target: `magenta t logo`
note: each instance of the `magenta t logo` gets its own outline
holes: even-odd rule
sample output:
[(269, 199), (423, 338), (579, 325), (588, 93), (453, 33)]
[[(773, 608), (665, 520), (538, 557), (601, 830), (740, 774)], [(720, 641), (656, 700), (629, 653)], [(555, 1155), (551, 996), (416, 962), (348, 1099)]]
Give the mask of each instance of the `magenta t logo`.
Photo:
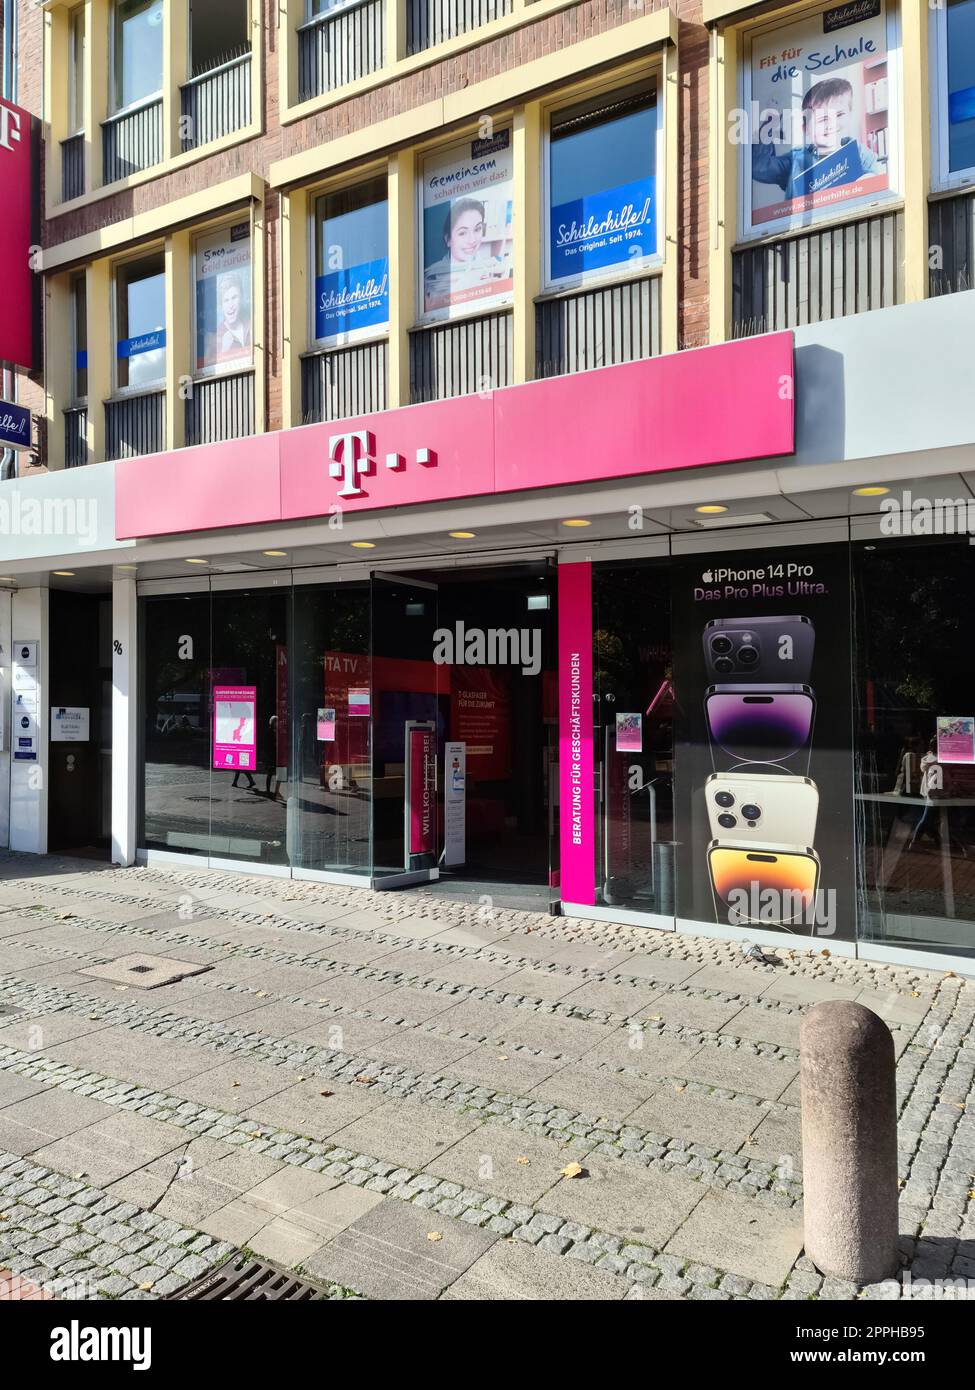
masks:
[(358, 486), (357, 478), (372, 471), (371, 456), (374, 452), (374, 437), (367, 431), (356, 431), (329, 437), (330, 477), (343, 480), (338, 496), (343, 497), (365, 496), (364, 489)]

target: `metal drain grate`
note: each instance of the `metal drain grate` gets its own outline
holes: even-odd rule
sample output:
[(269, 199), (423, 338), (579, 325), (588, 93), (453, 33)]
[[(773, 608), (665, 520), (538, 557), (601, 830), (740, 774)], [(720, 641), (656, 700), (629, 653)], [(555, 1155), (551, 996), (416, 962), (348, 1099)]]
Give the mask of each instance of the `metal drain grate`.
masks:
[(130, 973), (151, 973), (153, 966), (141, 964), (142, 965), (136, 965), (129, 967)]
[(322, 1290), (267, 1263), (242, 1254), (230, 1257), (224, 1264), (168, 1296), (167, 1301), (189, 1301), (210, 1300), (233, 1301), (247, 1300), (258, 1301), (311, 1301), (326, 1298)]

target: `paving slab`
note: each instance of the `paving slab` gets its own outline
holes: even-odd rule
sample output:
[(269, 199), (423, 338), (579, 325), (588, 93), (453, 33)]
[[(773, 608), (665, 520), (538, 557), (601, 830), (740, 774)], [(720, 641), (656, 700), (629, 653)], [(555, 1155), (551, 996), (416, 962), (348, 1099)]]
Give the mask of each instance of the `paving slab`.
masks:
[(596, 1157), (583, 1161), (585, 1175), (577, 1178), (561, 1178), (556, 1186), (545, 1195), (543, 1210), (577, 1223), (620, 1236), (636, 1236), (644, 1243), (660, 1248), (670, 1239), (703, 1197), (706, 1189), (685, 1175), (655, 1170), (637, 1170), (616, 1159)]
[(619, 963), (613, 974), (623, 977), (645, 978), (650, 981), (664, 985), (677, 986), (688, 980), (700, 970), (700, 962), (678, 956), (668, 956), (661, 951), (631, 952), (627, 958)]
[(802, 1014), (789, 1014), (755, 1005), (748, 1005), (737, 1012), (720, 1030), (727, 1035), (754, 1042), (764, 1042), (780, 1047), (787, 1047), (799, 1050), (799, 1031), (802, 1020)]
[(389, 981), (354, 977), (335, 973), (319, 978), (314, 986), (292, 991), (308, 999), (351, 1008), (358, 1008), (370, 1005), (372, 1001), (391, 991)]
[(367, 1048), (377, 1044), (383, 1039), (395, 1036), (400, 1028), (394, 1023), (372, 1019), (357, 1019), (353, 1017), (334, 1017), (322, 1016), (305, 1030), (291, 1035), (291, 1041), (334, 1050), (352, 1056), (364, 1056)]
[(667, 1252), (775, 1287), (783, 1284), (802, 1249), (802, 1215), (798, 1209), (785, 1210), (761, 1206), (753, 1198), (726, 1192), (708, 1191), (666, 1245)]
[(251, 1205), (263, 1209), (269, 1218), (285, 1214), (293, 1207), (299, 1207), (340, 1184), (337, 1178), (290, 1165), (285, 1165), (272, 1175), (248, 1189), (244, 1195)]
[(369, 1086), (314, 1079), (296, 1083), (248, 1107), (246, 1114), (265, 1125), (270, 1125), (316, 1140), (323, 1140), (384, 1104), (387, 1097)]
[(380, 1159), (415, 1168), (422, 1167), (476, 1128), (478, 1121), (404, 1100), (389, 1100), (369, 1114), (358, 1119), (334, 1133), (331, 1139), (342, 1147)]
[(607, 1068), (589, 1067), (583, 1062), (570, 1065), (535, 1086), (529, 1094), (532, 1098), (553, 1103), (574, 1113), (621, 1122), (641, 1106), (654, 1092), (660, 1083), (655, 1080), (613, 1073)]
[(46, 1089), (41, 1083), (27, 1079), (13, 1072), (5, 1071), (0, 1073), (0, 1109), (14, 1105)]
[(519, 1241), (500, 1240), (448, 1287), (442, 1297), (446, 1301), (542, 1300), (564, 1302), (621, 1300), (631, 1286), (623, 1279), (590, 1267), (576, 1259), (555, 1258)]
[(628, 1018), (647, 1010), (652, 1003), (660, 997), (661, 991), (649, 985), (607, 981), (592, 981), (581, 986), (564, 997), (562, 1002), (571, 1007), (584, 1010), (595, 1010)]
[(679, 1091), (672, 1087), (663, 1087), (629, 1116), (628, 1123), (633, 1126), (663, 1135), (726, 1150), (737, 1150), (767, 1115), (767, 1111), (760, 1106)]
[(71, 1039), (47, 1050), (47, 1055), (54, 1059), (120, 1079), (163, 1088), (182, 1084), (193, 1076), (213, 1068), (212, 1054), (193, 1044), (158, 1038), (119, 1027), (113, 1026), (87, 1035)]
[(408, 986), (398, 986), (372, 1000), (370, 1007), (372, 1012), (390, 1017), (401, 1017), (413, 1023), (425, 1022), (443, 1014), (456, 1005), (456, 998), (448, 991), (426, 990)]
[(10, 1019), (0, 1019), (0, 1045), (26, 1050), (45, 1050), (61, 1042), (103, 1029), (108, 1025), (104, 1022), (91, 1020), (83, 1015), (66, 1012), (41, 1014), (26, 1014)]
[(451, 1077), (506, 1094), (525, 1095), (548, 1078), (559, 1075), (566, 1067), (567, 1063), (545, 1058), (537, 1058), (528, 1053), (486, 1044), (480, 1044), (451, 1064), (447, 1071)]
[(800, 1116), (797, 1111), (768, 1113), (750, 1134), (750, 1141), (741, 1148), (742, 1157), (767, 1160), (788, 1169), (794, 1175), (800, 1175), (802, 1167), (801, 1130)]
[(109, 1117), (114, 1112), (103, 1103), (59, 1088), (43, 1088), (29, 1097), (7, 1106), (0, 1112), (0, 1147), (3, 1147), (2, 1138), (3, 1126), (10, 1124), (17, 1125), (38, 1131), (47, 1141), (63, 1138)]
[(401, 1030), (366, 1049), (366, 1054), (385, 1063), (403, 1067), (411, 1071), (433, 1073), (444, 1072), (456, 1061), (472, 1050), (473, 1044), (468, 1040), (452, 1040), (415, 1027)]
[[(493, 1233), (393, 1199), (386, 1199), (344, 1230), (304, 1263), (309, 1275), (353, 1288), (372, 1299), (421, 1300), (435, 1299), (481, 1257), (498, 1239)], [(431, 1241), (431, 1233), (440, 1238)]]
[(667, 992), (657, 996), (643, 1013), (642, 1018), (650, 1017), (668, 1027), (679, 1027), (702, 1032), (715, 1032), (725, 1028), (729, 1033), (734, 1031), (730, 1022), (743, 1011), (740, 1002), (725, 1002), (702, 995), (684, 994), (677, 992)]
[(685, 1068), (685, 1077), (715, 1087), (770, 1100), (777, 1100), (798, 1074), (798, 1061), (794, 1062), (745, 1054), (734, 1048), (703, 1047)]
[[(199, 1102), (232, 1113), (237, 1113), (294, 1084), (296, 1074), (292, 1069), (254, 1061), (247, 1057), (240, 1058), (211, 1068), (180, 1084), (179, 1093), (183, 1099)], [(214, 1054), (208, 1053), (206, 1059), (212, 1061)]]
[(689, 990), (732, 995), (757, 996), (764, 995), (774, 981), (775, 973), (772, 968), (752, 965), (742, 962), (735, 966), (721, 965), (703, 965), (688, 976), (684, 982)]
[(554, 1141), (529, 1135), (504, 1125), (488, 1122), (426, 1165), (425, 1172), (471, 1189), (520, 1203), (535, 1204), (560, 1180), (562, 1169), (571, 1161), (580, 1161), (580, 1149), (573, 1150)]
[(529, 967), (513, 971), (509, 969), (503, 980), (503, 992), (528, 998), (542, 1000), (548, 1002), (558, 1002), (573, 993), (579, 987), (578, 977), (569, 974)]
[(623, 1069), (648, 1078), (684, 1077), (693, 1060), (701, 1049), (699, 1041), (686, 1042), (672, 1036), (665, 1036), (652, 1030), (632, 1031), (626, 1027), (617, 1027), (601, 1042), (584, 1055), (583, 1061), (590, 1066), (601, 1065), (611, 1069)]
[(862, 985), (838, 983), (805, 975), (776, 972), (770, 984), (763, 994), (764, 998), (790, 1004), (813, 1004), (824, 1000), (855, 999), (862, 990)]

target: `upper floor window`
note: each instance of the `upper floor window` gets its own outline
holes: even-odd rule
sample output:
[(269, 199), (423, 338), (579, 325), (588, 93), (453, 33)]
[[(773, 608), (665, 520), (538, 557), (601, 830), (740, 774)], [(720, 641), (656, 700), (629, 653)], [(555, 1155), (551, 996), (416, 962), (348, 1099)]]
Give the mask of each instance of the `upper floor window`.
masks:
[(165, 381), (165, 355), (166, 339), (165, 316), (165, 273), (164, 256), (162, 251), (117, 265), (115, 272), (116, 360), (116, 387), (120, 390), (158, 386)]
[(658, 253), (659, 212), (657, 179), (659, 130), (655, 86), (644, 84), (627, 91), (602, 95), (552, 115), (549, 129), (545, 255), (545, 281), (549, 286), (583, 283), (603, 275), (646, 266)]
[(209, 374), (241, 370), (251, 365), (253, 357), (251, 248), (250, 223), (244, 220), (204, 234), (196, 238), (194, 249), (195, 279), (195, 363), (197, 372)]
[(122, 110), (161, 93), (163, 81), (163, 0), (116, 0), (113, 33), (113, 70), (115, 110)]
[(975, 180), (975, 0), (948, 0), (948, 4), (934, 11), (937, 37), (936, 86), (933, 123), (936, 147), (935, 173), (937, 182), (943, 186)]
[(315, 213), (315, 296), (313, 337), (320, 343), (342, 343), (383, 332), (389, 323), (388, 213), (386, 175), (326, 194), (317, 199)]
[(513, 171), (510, 126), (482, 138), (469, 139), (436, 152), (424, 160), (421, 183), (420, 270), (422, 315), (429, 319), (450, 318), (507, 304), (512, 301), (514, 277), (513, 206)]
[(87, 366), (87, 309), (86, 274), (82, 272), (73, 277), (71, 283), (72, 331), (72, 401), (76, 402), (86, 400), (88, 393)]
[(249, 51), (250, 43), (248, 24), (249, 0), (191, 0), (190, 11), (190, 54), (191, 76), (199, 76), (235, 59)]
[(741, 146), (740, 233), (747, 238), (809, 224), (848, 209), (885, 199), (895, 191), (899, 134), (895, 86), (890, 64), (892, 34), (884, 0), (851, 0), (789, 22), (754, 31), (745, 44), (742, 110), (733, 118), (729, 137)]
[(81, 5), (71, 12), (69, 23), (69, 135), (75, 135), (85, 130), (85, 87), (86, 51), (85, 7)]

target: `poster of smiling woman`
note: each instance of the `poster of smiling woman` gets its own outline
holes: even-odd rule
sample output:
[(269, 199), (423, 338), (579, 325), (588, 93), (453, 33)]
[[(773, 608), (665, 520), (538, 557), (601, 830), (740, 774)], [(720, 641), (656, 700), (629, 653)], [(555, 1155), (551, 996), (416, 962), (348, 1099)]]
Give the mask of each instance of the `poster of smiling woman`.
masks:
[(489, 138), (468, 141), (432, 156), (424, 164), (422, 188), (422, 261), (424, 313), (435, 313), (472, 304), (485, 308), (510, 302), (513, 288), (512, 159), (510, 128), (496, 132)]
[(890, 108), (886, 18), (883, 0), (852, 0), (754, 38), (751, 49), (751, 124), (748, 166), (749, 207), (745, 225), (755, 229), (803, 214), (828, 213), (849, 200), (882, 194), (889, 190)]
[(229, 226), (200, 238), (196, 244), (196, 365), (199, 372), (248, 365), (252, 358), (251, 249), (249, 223)]

